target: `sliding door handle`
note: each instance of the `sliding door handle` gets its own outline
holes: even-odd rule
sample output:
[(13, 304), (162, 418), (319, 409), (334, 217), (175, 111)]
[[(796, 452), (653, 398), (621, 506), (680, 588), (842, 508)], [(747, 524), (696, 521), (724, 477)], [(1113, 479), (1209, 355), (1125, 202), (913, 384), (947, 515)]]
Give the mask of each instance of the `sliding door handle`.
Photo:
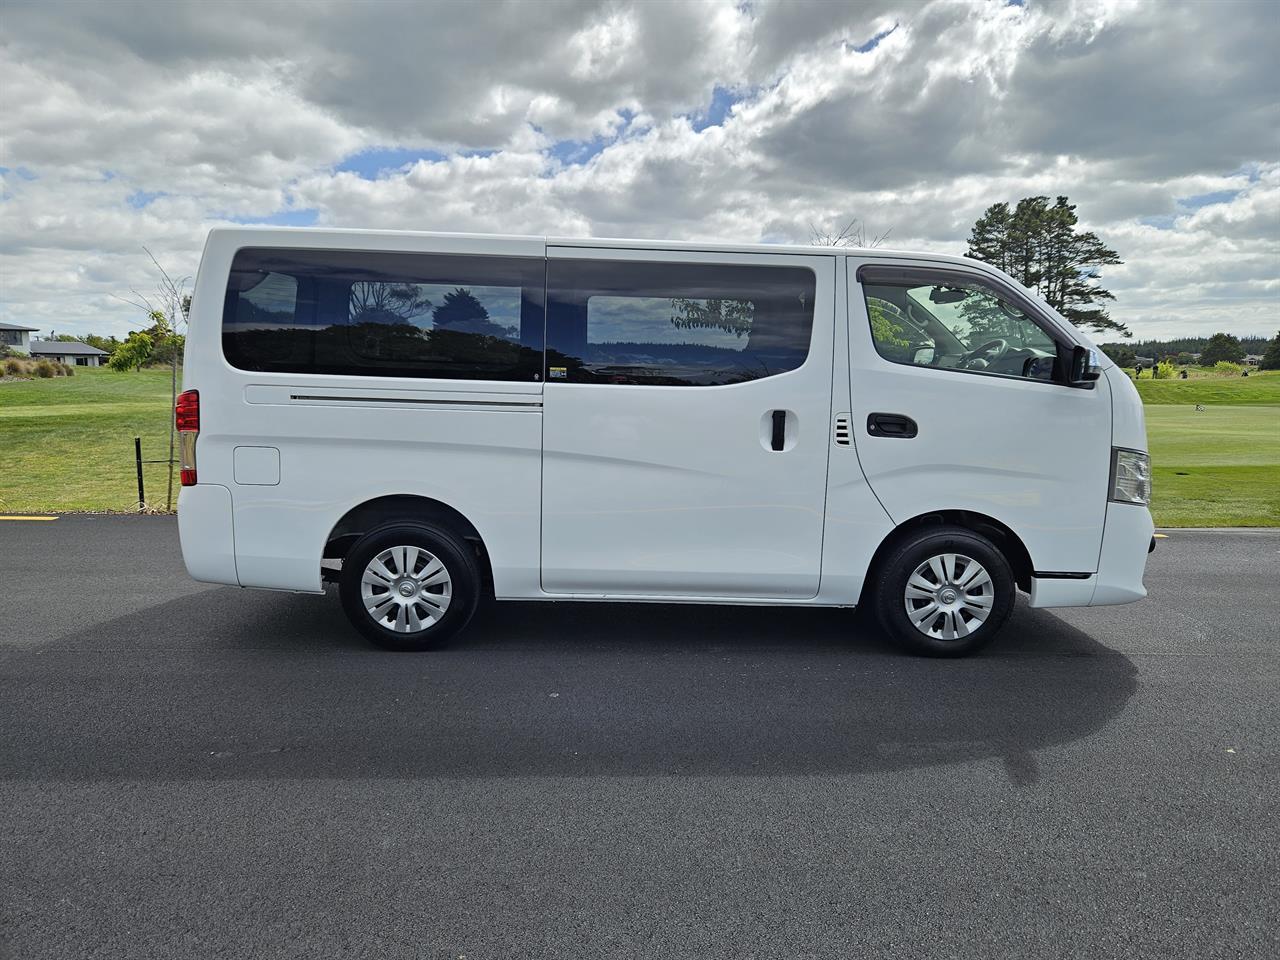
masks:
[(911, 418), (905, 415), (877, 412), (869, 415), (867, 421), (867, 433), (872, 436), (912, 439), (918, 435), (918, 429), (916, 422)]
[(784, 450), (786, 430), (786, 411), (780, 409), (772, 411), (772, 425), (771, 448), (774, 451), (780, 451)]

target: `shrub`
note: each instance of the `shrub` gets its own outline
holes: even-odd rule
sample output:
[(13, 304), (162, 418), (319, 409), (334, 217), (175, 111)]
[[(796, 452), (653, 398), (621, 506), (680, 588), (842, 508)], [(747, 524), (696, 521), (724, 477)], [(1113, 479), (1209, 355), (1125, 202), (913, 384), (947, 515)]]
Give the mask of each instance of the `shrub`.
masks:
[(1152, 368), (1152, 375), (1153, 379), (1172, 379), (1176, 376), (1174, 363), (1162, 360), (1156, 366)]
[(1213, 364), (1213, 371), (1218, 374), (1225, 375), (1237, 375), (1244, 369), (1241, 364), (1224, 360), (1220, 360)]
[(57, 371), (53, 364), (48, 359), (42, 359), (36, 363), (34, 373), (41, 378), (51, 378), (55, 376)]
[(15, 357), (10, 357), (4, 361), (4, 371), (6, 375), (13, 376), (22, 376), (27, 372), (24, 363)]
[(63, 372), (65, 376), (73, 376), (75, 372), (75, 369), (73, 365), (65, 364), (63, 366)]

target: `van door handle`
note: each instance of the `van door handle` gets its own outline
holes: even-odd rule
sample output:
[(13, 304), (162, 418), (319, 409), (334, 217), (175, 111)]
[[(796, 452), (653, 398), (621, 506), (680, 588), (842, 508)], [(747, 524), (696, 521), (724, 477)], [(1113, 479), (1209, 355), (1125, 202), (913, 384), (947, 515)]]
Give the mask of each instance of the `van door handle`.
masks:
[(782, 451), (785, 444), (786, 414), (785, 410), (777, 409), (772, 412), (772, 428), (771, 447), (773, 451)]
[(867, 421), (867, 433), (873, 436), (903, 438), (913, 438), (917, 436), (918, 430), (916, 422), (908, 416), (890, 413), (875, 412), (869, 415)]

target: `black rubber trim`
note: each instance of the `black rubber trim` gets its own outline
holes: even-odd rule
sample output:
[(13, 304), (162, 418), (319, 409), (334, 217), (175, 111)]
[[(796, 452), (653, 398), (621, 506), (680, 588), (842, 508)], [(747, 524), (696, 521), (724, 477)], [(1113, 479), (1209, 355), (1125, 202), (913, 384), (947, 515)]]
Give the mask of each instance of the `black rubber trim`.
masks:
[(1051, 579), (1080, 580), (1087, 579), (1095, 575), (1094, 573), (1084, 572), (1074, 572), (1034, 571), (1032, 577), (1040, 579)]
[(370, 402), (394, 404), (409, 404), (455, 406), (499, 406), (542, 407), (542, 401), (454, 400), (390, 397), (312, 395), (291, 395), (289, 399), (299, 401), (354, 402), (366, 403)]

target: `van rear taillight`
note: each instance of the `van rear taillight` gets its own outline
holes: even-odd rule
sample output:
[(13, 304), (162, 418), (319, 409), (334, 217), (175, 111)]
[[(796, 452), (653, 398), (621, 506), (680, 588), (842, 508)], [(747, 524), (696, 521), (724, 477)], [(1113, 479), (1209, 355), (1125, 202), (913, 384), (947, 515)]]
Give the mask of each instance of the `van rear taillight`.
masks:
[(175, 406), (175, 423), (180, 442), (180, 477), (182, 486), (191, 486), (197, 484), (196, 457), (196, 440), (200, 429), (199, 395), (197, 390), (186, 390), (178, 396)]

